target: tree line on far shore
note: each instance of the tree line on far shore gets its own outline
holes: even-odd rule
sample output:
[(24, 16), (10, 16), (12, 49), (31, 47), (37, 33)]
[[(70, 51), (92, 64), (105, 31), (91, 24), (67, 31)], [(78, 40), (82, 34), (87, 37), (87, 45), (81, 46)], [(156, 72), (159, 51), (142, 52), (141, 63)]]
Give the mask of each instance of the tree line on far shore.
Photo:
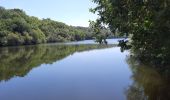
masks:
[[(93, 39), (94, 36), (93, 31), (91, 28), (87, 27), (81, 27), (69, 26), (61, 22), (59, 22), (49, 19), (50, 18), (44, 19), (38, 19), (37, 17), (29, 16), (22, 10), (20, 9), (6, 9), (2, 7), (0, 7), (0, 46), (11, 46), (24, 45), (28, 45), (44, 43), (66, 42), (69, 41), (76, 41), (89, 39)], [(106, 30), (102, 31), (105, 33), (103, 34), (109, 34), (110, 37), (113, 37), (110, 31), (106, 29)]]

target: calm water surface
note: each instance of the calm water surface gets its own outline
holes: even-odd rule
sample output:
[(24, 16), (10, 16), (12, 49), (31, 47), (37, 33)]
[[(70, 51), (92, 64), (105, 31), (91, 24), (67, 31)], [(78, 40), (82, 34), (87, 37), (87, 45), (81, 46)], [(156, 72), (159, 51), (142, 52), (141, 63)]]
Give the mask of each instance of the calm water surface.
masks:
[(136, 63), (131, 59), (129, 57), (129, 52), (120, 53), (120, 48), (113, 45), (103, 46), (92, 44), (94, 45), (50, 45), (28, 46), (16, 47), (0, 48), (0, 100), (169, 100), (170, 88), (169, 83), (168, 85), (169, 80), (167, 80), (163, 77), (156, 71), (147, 67), (135, 67)]
[[(73, 42), (65, 43), (68, 44), (97, 44), (99, 43), (95, 42), (95, 40), (82, 40), (84, 41)], [(118, 40), (126, 39), (124, 38), (118, 38), (116, 39), (107, 39), (108, 44), (118, 44)]]

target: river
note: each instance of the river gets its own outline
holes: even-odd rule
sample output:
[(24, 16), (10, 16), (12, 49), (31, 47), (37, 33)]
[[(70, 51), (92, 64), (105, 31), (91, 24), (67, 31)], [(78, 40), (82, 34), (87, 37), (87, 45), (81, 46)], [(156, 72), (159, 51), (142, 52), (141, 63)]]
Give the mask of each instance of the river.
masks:
[(120, 52), (120, 48), (110, 42), (109, 41), (109, 45), (99, 45), (92, 42), (87, 41), (62, 44), (47, 44), (32, 46), (6, 47), (0, 48), (0, 100), (170, 100), (170, 92), (169, 80), (163, 76), (155, 69), (144, 66), (137, 65), (137, 64), (134, 60), (129, 57), (129, 51)]

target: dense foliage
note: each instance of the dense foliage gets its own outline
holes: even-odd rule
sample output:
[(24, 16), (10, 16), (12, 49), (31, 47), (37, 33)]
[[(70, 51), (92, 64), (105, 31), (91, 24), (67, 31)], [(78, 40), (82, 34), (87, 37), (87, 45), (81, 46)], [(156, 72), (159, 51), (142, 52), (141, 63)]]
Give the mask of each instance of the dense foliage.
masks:
[(104, 24), (108, 25), (112, 31), (113, 33), (117, 30), (122, 34), (128, 34), (131, 40), (129, 42), (132, 46), (131, 50), (132, 50), (134, 55), (140, 59), (140, 61), (146, 62), (158, 65), (165, 65), (170, 64), (170, 12), (170, 1), (168, 0), (94, 0), (92, 1), (98, 5), (96, 8), (92, 9), (91, 8), (91, 12), (95, 13), (97, 12), (100, 17), (100, 18), (96, 20), (101, 23), (98, 23), (102, 25)]
[(104, 33), (101, 31), (107, 29), (99, 23), (99, 20), (95, 21), (97, 22), (91, 21), (90, 22), (90, 26), (92, 30), (93, 28), (93, 31), (95, 35), (94, 34), (96, 42), (99, 42), (100, 44), (104, 43), (107, 44), (106, 38), (107, 40), (108, 36), (108, 32), (104, 32)]
[(92, 38), (92, 33), (89, 28), (83, 27), (83, 30), (82, 28), (69, 26), (63, 23), (55, 21), (48, 19), (43, 19), (41, 20), (35, 17), (32, 17), (25, 14), (25, 12), (19, 9), (6, 9), (2, 7), (0, 7), (0, 46), (23, 45), (28, 45), (33, 44), (57, 42), (74, 41), (82, 40)]

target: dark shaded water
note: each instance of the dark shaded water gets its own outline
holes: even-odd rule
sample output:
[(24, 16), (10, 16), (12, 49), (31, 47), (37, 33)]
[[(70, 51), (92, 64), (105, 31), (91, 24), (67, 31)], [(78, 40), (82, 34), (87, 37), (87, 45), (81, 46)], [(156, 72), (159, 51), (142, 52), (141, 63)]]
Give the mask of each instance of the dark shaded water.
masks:
[(24, 46), (20, 47), (0, 48), (0, 100), (169, 100), (170, 96), (170, 92), (169, 79), (160, 74), (157, 70), (143, 66), (138, 67), (134, 60), (129, 58), (129, 52), (120, 53), (120, 48), (113, 45), (106, 46), (94, 45), (40, 45), (38, 46)]

